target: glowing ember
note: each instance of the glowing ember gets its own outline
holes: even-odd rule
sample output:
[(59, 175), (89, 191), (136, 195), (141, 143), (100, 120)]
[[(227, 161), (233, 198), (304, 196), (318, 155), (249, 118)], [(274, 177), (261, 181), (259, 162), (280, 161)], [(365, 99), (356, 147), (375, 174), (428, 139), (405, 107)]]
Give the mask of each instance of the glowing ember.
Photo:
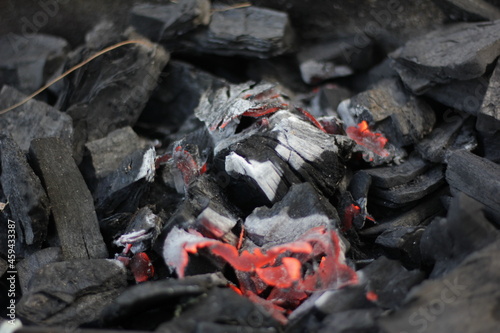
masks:
[(342, 231), (346, 231), (351, 229), (353, 224), (354, 219), (359, 215), (361, 214), (361, 209), (358, 205), (352, 204), (350, 204), (345, 210), (344, 214), (343, 225)]
[(378, 296), (375, 292), (371, 291), (370, 291), (366, 293), (366, 297), (369, 301), (374, 302), (378, 301)]
[(388, 140), (379, 133), (370, 132), (367, 121), (363, 121), (357, 125), (357, 127), (352, 126), (347, 128), (346, 131), (347, 135), (352, 139), (358, 144), (363, 146), (369, 150), (382, 157), (387, 157), (391, 154), (384, 148), (388, 141)]
[(286, 322), (285, 314), (297, 307), (314, 291), (329, 288), (338, 288), (358, 282), (357, 274), (353, 269), (346, 265), (338, 234), (334, 231), (328, 230), (324, 227), (319, 227), (309, 230), (296, 241), (272, 247), (263, 252), (259, 247), (251, 252), (244, 250), (240, 252), (235, 246), (204, 237), (199, 233), (193, 230), (185, 231), (178, 229), (174, 229), (166, 240), (166, 247), (175, 248), (179, 251), (179, 255), (172, 254), (167, 264), (175, 269), (179, 277), (184, 277), (190, 254), (197, 254), (200, 249), (206, 249), (214, 255), (220, 257), (236, 270), (239, 281), (238, 287), (232, 286), (239, 293), (248, 297), (255, 302), (264, 306), (278, 320), (282, 323)]
[(137, 283), (144, 282), (153, 277), (154, 275), (154, 268), (147, 254), (143, 252), (140, 252), (133, 256), (129, 264), (132, 272)]

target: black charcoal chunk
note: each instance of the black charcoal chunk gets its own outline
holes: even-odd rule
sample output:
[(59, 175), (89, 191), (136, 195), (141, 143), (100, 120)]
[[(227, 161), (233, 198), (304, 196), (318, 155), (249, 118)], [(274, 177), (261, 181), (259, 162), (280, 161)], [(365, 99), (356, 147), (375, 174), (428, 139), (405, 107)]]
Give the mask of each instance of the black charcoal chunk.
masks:
[(352, 75), (355, 71), (366, 69), (373, 63), (373, 43), (364, 44), (363, 47), (357, 47), (355, 42), (360, 36), (353, 36), (355, 37), (335, 40), (333, 41), (304, 46), (297, 56), (303, 81), (309, 84), (316, 84), (325, 80)]
[(357, 309), (367, 309), (374, 308), (375, 304), (366, 298), (366, 284), (358, 284), (360, 285), (350, 286), (335, 290), (328, 290), (321, 294), (314, 302), (315, 307), (320, 313), (325, 314), (337, 313)]
[(425, 95), (447, 106), (457, 110), (465, 112), (472, 115), (477, 115), (481, 107), (488, 85), (488, 76), (481, 76), (481, 77), (469, 80), (461, 81), (455, 80), (443, 85), (437, 85), (428, 90)]
[(399, 185), (386, 189), (375, 187), (371, 188), (370, 194), (378, 199), (381, 199), (385, 201), (389, 201), (396, 204), (404, 204), (416, 201), (432, 192), (444, 184), (444, 171), (442, 165), (433, 167), (423, 174), (417, 176), (408, 183)]
[(460, 191), (465, 193), (496, 212), (500, 212), (500, 166), (487, 159), (478, 156), (466, 151), (456, 151), (450, 156), (446, 173), (446, 179), (452, 188), (456, 188)]
[[(489, 1), (479, 0), (470, 1), (464, 0), (447, 0), (443, 1), (437, 1), (436, 4), (441, 7), (442, 10), (450, 19), (460, 21), (479, 21), (490, 20), (492, 21), (500, 19), (500, 9)], [(496, 2), (496, 3), (498, 7), (498, 2)]]
[(496, 67), (490, 79), (488, 87), (481, 106), (479, 110), (476, 128), (480, 131), (487, 134), (492, 134), (500, 132), (500, 62), (497, 62)]
[(202, 97), (207, 92), (221, 88), (227, 84), (225, 81), (199, 69), (193, 65), (177, 60), (169, 62), (165, 69), (165, 77), (162, 77), (157, 88), (153, 94), (139, 120), (140, 125), (156, 128), (160, 126), (165, 128), (169, 131), (176, 131), (185, 123), (188, 118), (192, 116)]
[(47, 191), (57, 232), (65, 260), (105, 258), (108, 254), (102, 236), (100, 232), (91, 194), (72, 156), (71, 150), (66, 143), (57, 138), (44, 138), (33, 140), (30, 150), (30, 156), (40, 176)]
[(57, 247), (49, 247), (38, 251), (29, 256), (18, 263), (17, 262), (16, 268), (18, 272), (19, 282), (20, 287), (23, 294), (27, 293), (30, 289), (29, 287), (31, 279), (36, 272), (40, 269), (46, 265), (54, 262), (58, 262), (63, 260), (61, 248)]
[(207, 322), (203, 322), (198, 324), (196, 328), (196, 333), (238, 333), (242, 332), (257, 333), (275, 333), (278, 331), (274, 327), (256, 328), (250, 323), (246, 326), (238, 325), (229, 325), (214, 323)]
[(385, 230), (383, 233), (376, 238), (375, 243), (384, 247), (391, 253), (398, 257), (407, 264), (411, 264), (416, 266), (420, 266), (421, 260), (420, 243), (422, 235), (426, 228), (422, 226), (414, 227), (413, 226), (407, 227), (403, 226)]
[(426, 171), (429, 167), (428, 163), (427, 163), (415, 154), (413, 154), (407, 161), (399, 165), (394, 166), (369, 169), (364, 170), (364, 172), (368, 173), (371, 177), (373, 185), (380, 188), (385, 188), (385, 189), (408, 183)]
[(23, 93), (30, 94), (41, 87), (59, 67), (63, 65), (69, 45), (63, 38), (44, 34), (25, 34), (19, 35), (14, 33), (10, 33), (0, 37), (0, 45), (2, 45), (0, 52), (0, 86), (5, 84), (14, 87)]
[(207, 25), (210, 20), (210, 2), (207, 0), (182, 0), (184, 1), (170, 3), (165, 5), (147, 4), (138, 4), (132, 7), (129, 16), (129, 24), (133, 26), (140, 34), (155, 42), (166, 41), (191, 30), (200, 25)]
[(12, 138), (0, 134), (1, 174), (1, 179), (3, 191), (8, 200), (11, 217), (16, 223), (16, 247), (18, 255), (29, 254), (41, 248), (46, 237), (50, 210), (49, 201), (41, 182), (29, 165), (25, 155)]
[[(10, 134), (14, 140), (23, 151), (27, 152), (32, 139), (46, 137), (58, 137), (71, 144), (73, 135), (72, 120), (68, 115), (57, 110), (43, 102), (42, 102), (33, 99), (11, 111), (0, 116), (0, 127), (2, 130), (2, 134)], [(27, 96), (13, 88), (8, 86), (3, 86), (0, 92), (0, 110), (9, 107), (25, 99)]]
[(474, 135), (466, 133), (472, 131), (472, 119), (466, 114), (457, 113), (449, 116), (428, 135), (415, 146), (416, 149), (424, 159), (437, 163), (445, 163), (454, 150), (462, 150), (460, 149), (472, 150), (478, 145)]
[(500, 259), (498, 255), (500, 248), (500, 241), (498, 240), (479, 251), (472, 253), (456, 268), (439, 278), (425, 281), (418, 287), (413, 289), (406, 298), (404, 303), (399, 309), (379, 319), (379, 324), (384, 332), (391, 333), (406, 332), (410, 333), (425, 332), (433, 333), (450, 332), (495, 332), (498, 327), (498, 300), (500, 296), (498, 285), (500, 278)]
[(316, 117), (327, 116), (336, 116), (338, 106), (343, 100), (348, 99), (353, 95), (348, 89), (338, 86), (334, 84), (327, 84), (322, 86), (319, 91), (314, 97), (311, 101), (311, 107), (309, 111), (312, 115)]
[(107, 53), (107, 57), (90, 63), (80, 72), (71, 77), (71, 85), (75, 88), (68, 90), (65, 100), (68, 107), (67, 112), (72, 117), (75, 130), (75, 159), (80, 162), (83, 151), (83, 145), (87, 142), (102, 138), (112, 131), (122, 127), (134, 125), (138, 118), (157, 83), (160, 74), (170, 55), (161, 47), (137, 36), (133, 33), (128, 33), (126, 37), (133, 39), (141, 39), (145, 44), (130, 45), (124, 50), (117, 50)]
[(288, 16), (285, 12), (264, 8), (250, 6), (250, 7), (227, 10), (213, 11), (208, 29), (200, 31), (190, 36), (188, 40), (184, 41), (188, 47), (204, 53), (223, 55), (227, 56), (238, 55), (263, 58), (267, 58), (285, 53), (292, 48), (294, 41), (294, 33), (291, 27)]
[[(129, 288), (125, 291), (110, 304), (105, 309), (102, 314), (102, 321), (106, 326), (119, 324), (127, 326), (137, 318), (141, 318), (143, 314), (156, 309), (161, 308), (165, 309), (164, 318), (173, 317), (176, 306), (186, 301), (191, 297), (198, 296), (206, 292), (215, 287), (222, 287), (227, 285), (227, 281), (219, 274), (207, 274), (205, 275), (190, 276), (183, 279), (171, 279), (152, 282), (146, 282)], [(171, 310), (169, 314), (167, 310)]]
[(481, 249), (499, 238), (500, 234), (490, 222), (486, 219), (483, 211), (484, 206), (466, 195), (462, 193), (452, 199), (446, 219), (436, 219), (428, 226), (422, 237), (421, 244), (421, 252), (424, 259), (429, 263), (434, 264), (434, 268), (430, 277), (438, 277), (458, 266), (463, 259), (470, 254)]
[(215, 323), (228, 325), (230, 327), (234, 325), (239, 326), (249, 326), (256, 329), (267, 328), (273, 328), (278, 329), (278, 325), (268, 312), (245, 297), (237, 294), (232, 290), (225, 288), (213, 288), (204, 295), (200, 297), (196, 303), (186, 309), (176, 318), (159, 326), (156, 332), (197, 332), (199, 327), (207, 323)]
[(95, 182), (101, 180), (117, 169), (120, 165), (125, 157), (144, 147), (143, 143), (131, 127), (125, 127), (117, 130), (110, 133), (104, 138), (92, 141), (85, 144), (86, 150), (81, 168), (88, 183), (95, 186)]
[(469, 80), (480, 77), (485, 73), (487, 66), (493, 62), (500, 53), (500, 36), (497, 32), (500, 28), (500, 20), (492, 22), (478, 23), (460, 23), (437, 29), (425, 35), (411, 40), (390, 55), (395, 61), (395, 68), (399, 73), (403, 81), (416, 93), (420, 93), (437, 83), (446, 83), (452, 80)]
[(135, 212), (138, 207), (139, 201), (148, 183), (153, 182), (155, 173), (155, 162), (156, 154), (154, 148), (144, 148), (135, 151), (124, 158), (116, 169), (98, 182), (93, 194), (95, 201), (96, 210), (99, 217), (107, 216), (113, 213), (124, 212)]
[(360, 235), (369, 236), (377, 235), (387, 230), (392, 230), (399, 227), (409, 227), (422, 225), (437, 214), (441, 213), (444, 209), (439, 197), (443, 194), (441, 190), (439, 190), (430, 196), (416, 206), (406, 211), (395, 216), (380, 220), (378, 225), (364, 230), (360, 231)]
[(282, 199), (291, 185), (296, 183), (309, 182), (316, 188), (321, 190), (325, 196), (333, 195), (344, 174), (345, 167), (343, 162), (349, 153), (354, 142), (344, 136), (338, 136), (326, 134), (309, 123), (286, 111), (281, 111), (276, 113), (269, 118), (269, 125), (262, 129), (254, 131), (252, 136), (242, 135), (225, 149), (226, 143), (222, 142), (216, 148), (216, 158), (224, 162), (225, 171), (233, 178), (247, 183), (250, 188), (256, 189), (267, 202), (276, 202)]
[(33, 276), (29, 292), (23, 296), (17, 305), (17, 310), (20, 317), (35, 324), (45, 326), (64, 326), (68, 328), (75, 328), (84, 323), (92, 323), (99, 319), (104, 308), (109, 304), (120, 294), (127, 284), (125, 268), (121, 262), (115, 260), (99, 259), (85, 260), (66, 261), (48, 264), (41, 269)]
[(418, 142), (425, 135), (431, 131), (435, 122), (435, 115), (433, 110), (427, 103), (407, 92), (398, 79), (394, 78), (381, 80), (371, 89), (354, 96), (350, 99), (342, 102), (338, 108), (338, 112), (346, 126), (355, 126), (364, 120), (369, 124), (374, 126), (374, 131), (381, 131), (393, 146), (400, 147)]
[(336, 227), (339, 223), (339, 219), (335, 208), (330, 204), (326, 198), (317, 193), (313, 186), (309, 183), (293, 184), (283, 199), (275, 204), (272, 208), (262, 207), (256, 208), (246, 219), (244, 225), (246, 234), (250, 240), (259, 246), (269, 246), (292, 242), (296, 240), (306, 232), (315, 227), (324, 226), (328, 228)]

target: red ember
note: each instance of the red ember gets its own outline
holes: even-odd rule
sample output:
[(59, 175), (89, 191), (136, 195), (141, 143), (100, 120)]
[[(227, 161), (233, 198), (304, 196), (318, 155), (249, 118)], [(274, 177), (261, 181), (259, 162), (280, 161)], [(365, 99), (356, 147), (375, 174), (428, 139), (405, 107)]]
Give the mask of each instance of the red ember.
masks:
[(384, 148), (388, 141), (382, 134), (378, 133), (371, 132), (368, 125), (367, 121), (363, 121), (356, 126), (358, 127), (352, 126), (348, 127), (346, 130), (347, 135), (357, 143), (372, 151), (376, 154), (382, 157), (387, 157), (391, 154)]

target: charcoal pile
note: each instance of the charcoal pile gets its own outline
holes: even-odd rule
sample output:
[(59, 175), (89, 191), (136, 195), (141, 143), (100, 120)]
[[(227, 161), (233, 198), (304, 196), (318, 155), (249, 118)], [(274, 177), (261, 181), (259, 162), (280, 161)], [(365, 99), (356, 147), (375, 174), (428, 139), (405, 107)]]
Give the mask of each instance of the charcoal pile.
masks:
[[(324, 36), (316, 25), (306, 32), (312, 14), (295, 1), (280, 7), (274, 2), (234, 3), (230, 1), (182, 0), (162, 3), (144, 2), (129, 7), (126, 25), (109, 19), (94, 24), (77, 46), (57, 34), (36, 33), (20, 36), (13, 33), (0, 37), (0, 252), (1, 332), (149, 332), (494, 332), (499, 325), (500, 175), (500, 4), (494, 1), (448, 1), (423, 5), (440, 11), (432, 25), (416, 7), (393, 6), (371, 15), (381, 30), (368, 32), (357, 28), (366, 18), (343, 28), (343, 35), (332, 34), (323, 20)], [(421, 24), (399, 31), (402, 12)], [(352, 7), (338, 3), (338, 10), (350, 14)]]

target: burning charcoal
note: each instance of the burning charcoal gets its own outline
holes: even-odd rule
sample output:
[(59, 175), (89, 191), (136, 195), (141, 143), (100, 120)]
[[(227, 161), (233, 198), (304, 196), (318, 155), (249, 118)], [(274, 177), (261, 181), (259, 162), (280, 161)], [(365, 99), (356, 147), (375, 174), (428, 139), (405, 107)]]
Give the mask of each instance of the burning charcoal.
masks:
[(435, 121), (435, 115), (432, 109), (422, 100), (408, 93), (398, 79), (385, 79), (380, 81), (371, 89), (361, 93), (341, 103), (338, 108), (338, 112), (346, 126), (355, 126), (362, 122), (363, 120), (374, 126), (374, 130), (382, 132), (392, 145), (399, 147), (418, 142), (425, 135), (431, 131)]
[(332, 332), (339, 333), (364, 332), (378, 332), (378, 327), (376, 320), (381, 314), (383, 310), (377, 309), (370, 309), (366, 310), (353, 310), (329, 314), (323, 319), (321, 328), (316, 332), (323, 333), (328, 333)]
[(436, 3), (450, 19), (462, 21), (479, 21), (490, 20), (492, 21), (500, 19), (500, 9), (493, 4), (488, 3), (488, 1), (478, 0), (473, 1), (473, 2), (457, 0), (445, 0), (447, 1), (437, 2)]
[(155, 42), (166, 41), (191, 30), (201, 24), (206, 25), (210, 22), (210, 2), (207, 0), (185, 0), (178, 3), (172, 3), (164, 5), (144, 4), (138, 4), (134, 6), (130, 12), (129, 23), (141, 34)]
[(185, 41), (188, 46), (204, 53), (208, 53), (222, 55), (238, 55), (263, 58), (267, 58), (285, 53), (290, 50), (294, 41), (294, 33), (291, 27), (288, 17), (286, 13), (270, 9), (251, 6), (251, 7), (231, 9), (232, 10), (214, 10), (207, 30), (203, 30), (191, 35), (189, 39)]
[(201, 231), (204, 234), (210, 236), (214, 238), (223, 240), (228, 243), (235, 245), (237, 244), (237, 240), (235, 236), (231, 231), (236, 226), (237, 222), (234, 217), (227, 217), (220, 214), (210, 207), (206, 207), (197, 218), (197, 229)]
[(397, 166), (383, 167), (363, 170), (371, 176), (372, 184), (377, 187), (386, 189), (408, 183), (426, 171), (429, 167), (428, 163), (427, 163), (415, 154), (412, 154), (407, 161)]
[[(42, 102), (38, 101), (32, 99), (23, 105), (7, 113), (0, 116), (0, 124), (3, 134), (10, 134), (14, 140), (23, 151), (27, 152), (32, 139), (46, 137), (58, 137), (67, 142), (72, 142), (73, 129), (71, 117), (61, 112)], [(9, 107), (23, 100), (26, 96), (13, 88), (8, 86), (3, 86), (0, 92), (0, 110)]]
[(153, 94), (139, 120), (141, 126), (158, 128), (158, 125), (166, 128), (168, 132), (178, 130), (189, 117), (193, 115), (195, 110), (204, 94), (213, 89), (219, 89), (226, 85), (225, 81), (199, 69), (190, 64), (175, 60), (170, 62), (165, 68), (166, 76), (162, 78), (156, 90)]
[(484, 158), (478, 156), (466, 151), (456, 151), (450, 156), (446, 173), (446, 179), (452, 188), (456, 188), (460, 191), (465, 193), (496, 212), (500, 212), (500, 166)]
[(36, 272), (40, 269), (48, 264), (61, 261), (63, 260), (61, 248), (57, 247), (48, 247), (50, 248), (45, 248), (36, 252), (19, 262), (16, 266), (18, 273), (20, 287), (23, 294), (29, 293), (30, 288), (30, 283), (31, 279)]
[(30, 157), (33, 161), (47, 191), (56, 228), (59, 238), (63, 255), (66, 260), (85, 258), (105, 258), (108, 254), (100, 232), (94, 208), (92, 197), (72, 157), (70, 148), (58, 138), (33, 139), (30, 150)]
[(488, 88), (484, 97), (483, 102), (479, 110), (477, 123), (476, 128), (480, 131), (484, 133), (492, 134), (500, 131), (500, 92), (499, 94), (500, 86), (500, 62), (497, 62), (496, 68), (494, 70), (489, 83)]
[(405, 332), (412, 333), (425, 332), (494, 332), (498, 327), (497, 311), (500, 294), (498, 283), (500, 279), (500, 259), (498, 255), (500, 248), (500, 241), (496, 240), (495, 242), (486, 247), (467, 256), (461, 264), (451, 271), (439, 278), (425, 281), (418, 287), (413, 289), (406, 298), (404, 303), (399, 309), (380, 318), (379, 323), (384, 332), (390, 333)]
[(473, 150), (477, 144), (474, 134), (467, 132), (472, 132), (472, 119), (468, 120), (468, 115), (462, 114), (457, 114), (446, 119), (443, 123), (438, 126), (425, 138), (416, 145), (417, 151), (427, 160), (438, 163), (445, 163), (454, 150), (458, 150), (462, 149)]
[(87, 183), (91, 183), (91, 187), (95, 187), (97, 181), (101, 180), (110, 174), (118, 168), (125, 157), (144, 147), (137, 134), (129, 126), (116, 130), (110, 133), (104, 138), (88, 142), (85, 146), (86, 150), (82, 167)]
[(315, 227), (324, 226), (328, 228), (335, 227), (339, 224), (339, 219), (335, 208), (331, 206), (327, 199), (316, 192), (313, 186), (308, 183), (292, 185), (283, 199), (277, 203), (272, 208), (262, 207), (256, 208), (246, 219), (244, 224), (245, 232), (249, 239), (259, 246), (267, 246), (286, 243), (294, 241), (307, 231)]
[(404, 262), (412, 264), (419, 267), (421, 262), (420, 245), (420, 241), (425, 228), (420, 226), (416, 227), (411, 226), (407, 227), (403, 226), (385, 230), (383, 233), (376, 238), (375, 243), (384, 247), (387, 249), (396, 256), (401, 258)]
[(422, 256), (428, 261), (435, 264), (431, 277), (437, 277), (449, 272), (454, 268), (459, 265), (464, 258), (475, 251), (479, 250), (499, 238), (500, 234), (495, 228), (485, 217), (483, 212), (484, 206), (462, 193), (452, 200), (446, 219), (438, 219), (432, 222), (422, 236), (421, 245)]
[(131, 219), (125, 231), (115, 242), (116, 245), (124, 247), (130, 244), (131, 246), (129, 250), (135, 254), (149, 250), (159, 234), (162, 226), (162, 222), (161, 218), (153, 213), (149, 207), (143, 207), (137, 211)]
[(43, 34), (25, 34), (19, 35), (12, 33), (0, 37), (0, 45), (3, 45), (0, 52), (0, 86), (7, 84), (15, 88), (24, 93), (30, 94), (41, 87), (49, 78), (63, 63), (65, 59), (67, 50), (69, 46), (66, 40), (59, 37)]
[(244, 297), (227, 288), (213, 288), (207, 292), (205, 297), (200, 297), (198, 301), (184, 310), (179, 316), (159, 326), (156, 332), (198, 332), (200, 327), (204, 327), (207, 323), (216, 323), (222, 325), (226, 325), (227, 329), (231, 330), (231, 326), (243, 326), (243, 332), (249, 329), (254, 329), (273, 328), (277, 330), (279, 326), (277, 322), (262, 308), (258, 305), (256, 305)]
[(432, 31), (426, 35), (411, 40), (390, 55), (395, 61), (394, 66), (407, 86), (415, 93), (421, 93), (436, 83), (447, 83), (453, 80), (468, 80), (480, 77), (485, 73), (487, 66), (493, 62), (500, 53), (500, 37), (497, 32), (500, 26), (500, 20), (489, 23), (458, 23)]
[(84, 260), (66, 261), (48, 264), (35, 273), (31, 281), (29, 292), (23, 296), (16, 306), (19, 316), (32, 323), (45, 326), (56, 326), (63, 325), (68, 328), (74, 328), (82, 324), (94, 322), (100, 317), (102, 310), (120, 294), (126, 285), (126, 273), (122, 264), (116, 260), (98, 259)]
[(137, 208), (141, 196), (146, 184), (150, 183), (154, 180), (155, 170), (155, 158), (156, 156), (154, 148), (144, 148), (136, 151), (129, 155), (121, 161), (120, 166), (99, 182), (93, 194), (95, 199), (96, 209), (98, 216), (107, 216), (113, 213), (122, 212), (134, 212)]
[[(161, 321), (156, 323), (156, 325), (174, 316), (175, 308), (181, 304), (188, 302), (193, 298), (201, 295), (213, 288), (226, 286), (228, 282), (218, 274), (208, 274), (187, 277), (184, 279), (170, 279), (144, 283), (131, 287), (126, 290), (110, 304), (108, 305), (102, 313), (101, 318), (105, 326), (123, 325), (128, 327), (140, 318), (145, 318), (145, 314), (159, 308), (163, 310)], [(142, 328), (148, 327), (157, 328), (148, 319), (148, 323), (142, 323)]]
[(324, 42), (314, 45), (304, 46), (302, 51), (297, 54), (303, 81), (309, 84), (316, 84), (325, 80), (351, 75), (354, 71), (368, 68), (371, 64), (373, 60), (373, 43), (368, 43), (360, 47), (355, 46), (355, 42), (359, 37), (335, 40), (330, 42)]
[(385, 189), (374, 187), (372, 187), (370, 193), (375, 201), (385, 206), (390, 207), (405, 204), (416, 201), (434, 191), (444, 183), (444, 171), (442, 166), (439, 165), (432, 168), (428, 171), (416, 177), (409, 183), (399, 185), (392, 188)]
[(16, 222), (16, 252), (21, 256), (29, 254), (41, 248), (47, 234), (47, 229), (49, 221), (49, 201), (40, 180), (35, 174), (29, 165), (24, 154), (12, 138), (1, 135), (0, 140), (1, 172), (2, 189), (9, 201), (9, 206), (11, 214), (11, 218)]
[(387, 230), (392, 230), (399, 227), (408, 227), (422, 225), (429, 221), (432, 218), (443, 211), (443, 206), (440, 200), (440, 196), (443, 194), (441, 190), (439, 190), (427, 199), (416, 206), (411, 208), (407, 211), (399, 214), (393, 217), (386, 218), (379, 221), (379, 224), (373, 227), (360, 231), (360, 235), (369, 236), (377, 235)]
[[(246, 183), (253, 193), (260, 191), (261, 202), (277, 202), (283, 198), (291, 184), (307, 181), (320, 190), (327, 196), (333, 195), (344, 173), (343, 161), (348, 157), (353, 142), (344, 136), (326, 134), (320, 130), (287, 111), (276, 112), (268, 119), (269, 125), (260, 130), (256, 128), (232, 141), (222, 142), (216, 148), (216, 160), (223, 161), (226, 172), (232, 177)], [(243, 197), (237, 200), (244, 202), (249, 200)]]
[[(142, 39), (146, 45), (140, 44), (128, 47), (125, 51), (117, 50), (107, 53), (107, 57), (91, 62), (82, 70), (71, 77), (73, 88), (66, 93), (64, 104), (69, 105), (67, 112), (72, 117), (75, 130), (75, 159), (80, 162), (84, 143), (102, 138), (115, 129), (134, 124), (137, 120), (157, 82), (159, 75), (169, 58), (164, 49), (155, 44), (151, 44), (148, 40)], [(132, 33), (128, 33), (126, 37), (132, 39), (141, 39)], [(80, 55), (86, 51), (81, 50)]]
[(435, 100), (451, 108), (465, 112), (472, 115), (477, 115), (481, 107), (488, 85), (488, 76), (481, 76), (481, 77), (469, 80), (461, 81), (455, 80), (443, 85), (437, 85), (429, 89), (425, 94)]

